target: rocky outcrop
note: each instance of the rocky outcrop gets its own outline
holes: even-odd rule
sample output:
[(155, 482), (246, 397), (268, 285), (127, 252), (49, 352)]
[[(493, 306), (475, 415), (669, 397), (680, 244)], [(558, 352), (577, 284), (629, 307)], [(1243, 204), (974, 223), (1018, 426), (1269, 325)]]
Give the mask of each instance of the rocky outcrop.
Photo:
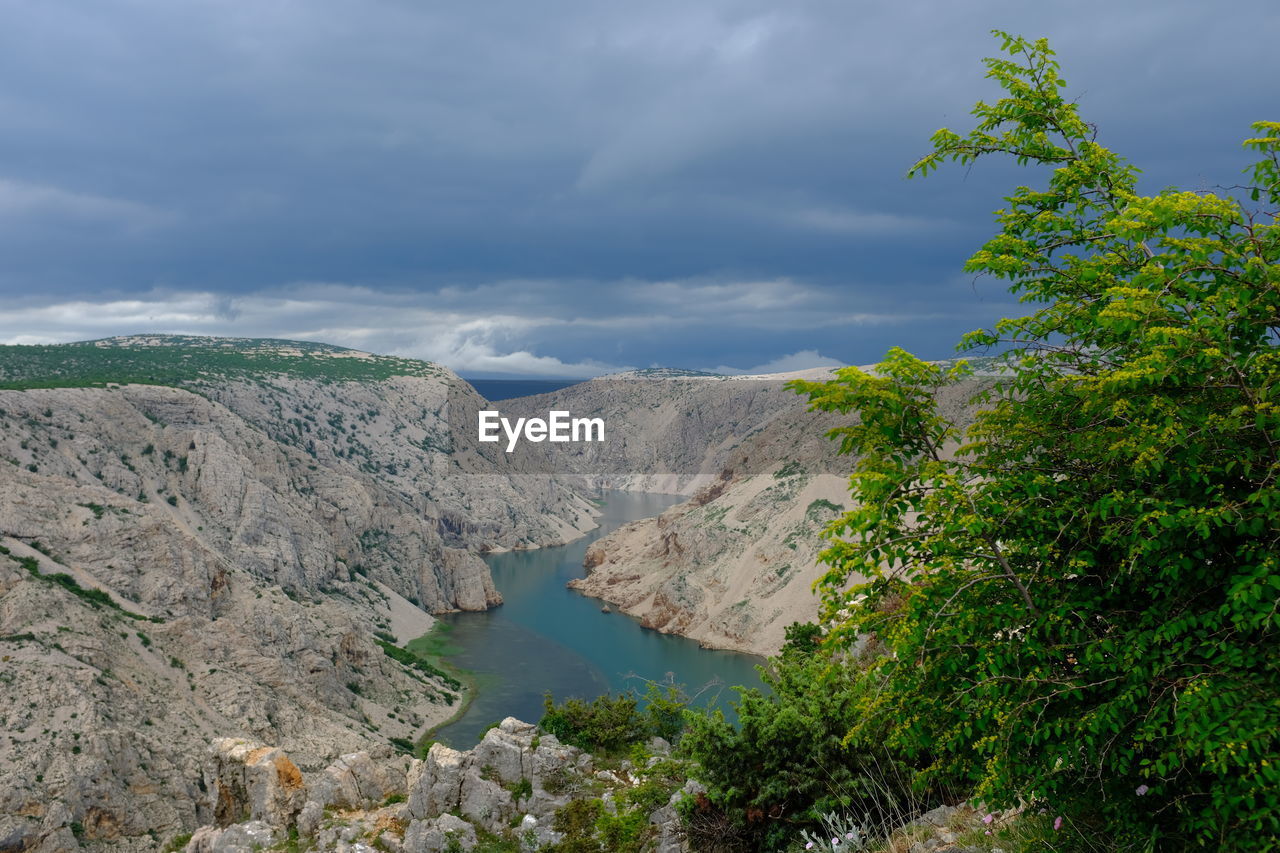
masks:
[(205, 826), (198, 829), (183, 849), (189, 853), (253, 853), (272, 846), (283, 839), (284, 834), (279, 827), (263, 821), (255, 820), (222, 828), (211, 826)]
[(596, 541), (586, 555), (587, 576), (570, 582), (571, 587), (604, 600), (641, 620), (646, 628), (689, 636), (708, 646), (768, 655), (780, 650), (788, 624), (813, 620), (817, 605), (811, 586), (825, 571), (816, 558), (823, 545), (820, 532), (848, 503), (846, 479), (781, 465), (770, 473), (727, 481), (708, 501), (692, 500), (672, 508), (655, 518), (631, 523)]
[[(301, 774), (281, 750), (247, 741), (217, 740), (212, 744), (206, 775), (210, 785), (203, 812), (239, 816), (234, 822), (219, 818), (195, 831), (184, 849), (189, 853), (230, 853), (276, 843), (292, 832), (318, 850), (335, 851), (391, 850), (400, 853), (425, 853), (477, 846), (479, 833), (515, 839), (527, 850), (564, 840), (555, 828), (557, 812), (576, 798), (599, 795), (607, 802), (640, 780), (628, 761), (611, 770), (597, 770), (593, 757), (519, 720), (508, 718), (489, 731), (475, 748), (463, 752), (436, 743), (422, 760), (359, 753), (344, 756), (317, 773)], [(650, 816), (655, 850), (671, 853), (684, 849), (675, 803), (684, 792), (680, 791)]]
[(343, 755), (311, 779), (308, 788), (311, 800), (325, 805), (354, 810), (366, 802), (381, 802), (387, 797), (404, 792), (410, 761), (406, 758), (375, 760), (367, 750)]
[(260, 821), (277, 826), (291, 824), (304, 805), (306, 793), (301, 772), (280, 748), (262, 746), (241, 740), (223, 738), (214, 741), (212, 748), (214, 759), (210, 771), (213, 813), (216, 823), (223, 826), (247, 820)]
[(465, 850), (472, 850), (477, 844), (477, 835), (475, 827), (463, 819), (450, 814), (445, 814), (433, 819), (411, 821), (406, 829), (403, 838), (403, 850), (407, 853), (438, 853), (449, 850), (452, 844)]
[[(491, 832), (500, 832), (521, 814), (530, 815), (543, 826), (547, 826), (555, 811), (566, 804), (574, 792), (575, 782), (591, 772), (591, 757), (575, 748), (562, 745), (554, 736), (537, 734), (536, 728), (510, 717), (487, 732), (478, 746), (467, 752), (460, 752), (438, 743), (432, 746), (426, 757), (409, 775), (409, 812), (415, 819), (426, 819), (444, 812), (458, 813)], [(518, 799), (510, 791), (527, 782), (527, 792)]]

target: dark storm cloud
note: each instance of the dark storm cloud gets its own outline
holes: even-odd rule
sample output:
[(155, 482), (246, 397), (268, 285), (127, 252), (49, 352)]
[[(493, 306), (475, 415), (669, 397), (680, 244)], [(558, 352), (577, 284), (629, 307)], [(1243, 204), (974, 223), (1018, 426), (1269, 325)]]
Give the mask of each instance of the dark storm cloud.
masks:
[(1266, 0), (1222, 8), (1196, 2), (1080, 3), (657, 2), (627, 5), (560, 1), (433, 5), (385, 0), (0, 2), (0, 295), (0, 340), (64, 340), (146, 330), (309, 337), (438, 359), (467, 371), (571, 373), (655, 364), (752, 369), (791, 355), (867, 363), (895, 342), (940, 357), (961, 332), (997, 318), (1010, 301), (998, 286), (958, 274), (966, 254), (991, 230), (990, 213), (1008, 187), (1033, 177), (993, 164), (906, 183), (902, 174), (940, 124), (965, 129), (972, 101), (993, 94), (978, 61), (995, 50), (990, 27), (1051, 37), (1086, 116), (1102, 125), (1102, 139), (1146, 168), (1147, 189), (1234, 183), (1246, 161), (1238, 146), (1249, 121), (1280, 114), (1265, 66), (1280, 29)]

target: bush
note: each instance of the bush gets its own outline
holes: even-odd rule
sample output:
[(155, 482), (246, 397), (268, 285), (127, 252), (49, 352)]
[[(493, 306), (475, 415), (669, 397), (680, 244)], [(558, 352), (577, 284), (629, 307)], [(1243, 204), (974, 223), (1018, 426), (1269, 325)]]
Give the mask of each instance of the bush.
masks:
[(599, 851), (603, 853), (640, 853), (651, 849), (657, 829), (650, 821), (651, 814), (668, 803), (672, 795), (686, 780), (682, 766), (668, 759), (645, 767), (644, 755), (636, 755), (636, 783), (616, 790), (612, 808), (605, 808), (603, 800), (595, 798), (573, 799), (556, 813), (552, 827), (565, 836), (561, 843), (548, 848), (553, 851)]
[(557, 737), (560, 741), (590, 751), (616, 753), (648, 737), (649, 729), (635, 696), (628, 694), (614, 696), (606, 694), (588, 702), (575, 698), (568, 698), (558, 707), (549, 693), (544, 697), (544, 715), (539, 724), (542, 730)]
[(644, 696), (644, 715), (649, 735), (660, 737), (672, 744), (679, 744), (690, 713), (688, 709), (690, 698), (680, 686), (667, 683), (652, 683)]
[(704, 798), (685, 802), (681, 808), (692, 834), (709, 843), (715, 838), (701, 838), (699, 827), (714, 835), (728, 834), (742, 840), (737, 849), (783, 850), (804, 829), (819, 830), (823, 813), (834, 811), (865, 815), (886, 831), (913, 818), (916, 812), (937, 803), (937, 797), (917, 796), (910, 789), (915, 772), (868, 737), (865, 745), (845, 738), (858, 722), (863, 688), (857, 663), (815, 652), (809, 630), (788, 629), (789, 643), (762, 676), (771, 691), (741, 690), (736, 707), (739, 722), (732, 724), (719, 712), (692, 716), (679, 751), (695, 761), (690, 773), (708, 788)]
[(642, 698), (633, 693), (600, 696), (590, 702), (571, 697), (558, 707), (549, 692), (544, 698), (544, 715), (540, 723), (542, 730), (554, 735), (562, 742), (591, 751), (618, 753), (633, 745), (657, 736), (673, 743), (678, 742), (686, 725), (689, 699), (681, 686), (667, 683), (652, 683)]
[(118, 609), (118, 605), (110, 595), (101, 589), (83, 587), (70, 575), (65, 573), (39, 574), (42, 579), (59, 586), (81, 598), (92, 606), (97, 607), (105, 606)]
[(184, 848), (192, 837), (192, 833), (183, 833), (176, 836), (166, 845), (164, 849), (166, 853), (176, 853)]
[(554, 853), (599, 853), (603, 849), (596, 837), (595, 830), (596, 821), (603, 812), (603, 803), (598, 799), (574, 799), (555, 812), (552, 826), (555, 831), (562, 834), (563, 840), (549, 848)]
[(513, 798), (517, 804), (522, 801), (527, 801), (532, 795), (533, 791), (532, 782), (527, 778), (522, 777), (519, 781), (512, 785), (509, 790)]

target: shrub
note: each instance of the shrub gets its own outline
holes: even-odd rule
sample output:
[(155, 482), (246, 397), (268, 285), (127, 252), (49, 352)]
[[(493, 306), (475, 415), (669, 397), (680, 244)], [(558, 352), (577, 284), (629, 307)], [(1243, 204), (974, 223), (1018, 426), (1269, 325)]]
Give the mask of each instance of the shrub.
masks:
[(527, 778), (522, 777), (519, 781), (513, 784), (509, 790), (512, 795), (514, 800), (518, 803), (523, 800), (527, 800), (533, 794), (532, 782)]
[(551, 847), (552, 853), (599, 853), (603, 849), (596, 837), (595, 830), (596, 821), (603, 812), (603, 805), (599, 799), (574, 799), (555, 812), (552, 825), (554, 830), (563, 835), (563, 840)]
[(462, 684), (458, 679), (421, 657), (406, 649), (380, 638), (374, 638), (376, 642), (385, 654), (403, 665), (417, 670), (442, 681), (454, 690), (462, 689)]
[(615, 753), (655, 736), (661, 737), (672, 743), (679, 741), (690, 713), (687, 708), (690, 700), (681, 686), (663, 682), (650, 684), (643, 698), (631, 692), (616, 695), (605, 694), (589, 702), (571, 697), (558, 707), (549, 692), (544, 698), (544, 715), (540, 723), (542, 730), (554, 735), (563, 742), (591, 751)]
[(742, 689), (736, 707), (739, 722), (731, 724), (720, 711), (691, 717), (679, 751), (695, 761), (690, 774), (707, 786), (705, 798), (685, 802), (681, 809), (695, 836), (699, 826), (712, 834), (725, 833), (743, 840), (742, 849), (783, 849), (804, 829), (819, 830), (823, 813), (851, 811), (885, 824), (904, 822), (939, 800), (936, 795), (917, 796), (910, 791), (914, 771), (868, 736), (863, 742), (845, 739), (858, 721), (863, 692), (858, 663), (814, 652), (810, 632), (792, 627), (789, 644), (762, 674), (769, 691)]
[(562, 741), (589, 751), (617, 752), (648, 737), (649, 728), (635, 696), (628, 694), (600, 696), (589, 702), (574, 698), (567, 699), (558, 707), (549, 693), (544, 697), (544, 715), (539, 724), (542, 729)]

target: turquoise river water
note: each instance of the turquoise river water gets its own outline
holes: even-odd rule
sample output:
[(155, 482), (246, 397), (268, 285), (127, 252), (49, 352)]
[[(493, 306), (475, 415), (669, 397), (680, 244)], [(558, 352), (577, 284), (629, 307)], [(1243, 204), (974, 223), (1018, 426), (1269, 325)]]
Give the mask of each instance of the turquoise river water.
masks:
[(488, 612), (451, 614), (441, 617), (450, 625), (449, 642), (459, 650), (448, 661), (472, 673), (479, 689), (464, 716), (437, 731), (434, 737), (456, 748), (470, 748), (488, 725), (509, 715), (534, 723), (542, 716), (544, 692), (549, 691), (559, 699), (571, 696), (588, 699), (607, 691), (646, 690), (644, 679), (660, 681), (670, 674), (692, 694), (702, 690), (698, 703), (725, 708), (737, 694), (728, 688), (735, 685), (759, 687), (758, 656), (704, 649), (694, 641), (645, 629), (627, 614), (602, 612), (602, 603), (565, 587), (568, 580), (584, 575), (583, 560), (588, 544), (629, 521), (652, 516), (683, 499), (675, 496), (610, 491), (603, 494), (605, 502), (598, 528), (570, 545), (490, 555), (487, 560), (505, 604)]

